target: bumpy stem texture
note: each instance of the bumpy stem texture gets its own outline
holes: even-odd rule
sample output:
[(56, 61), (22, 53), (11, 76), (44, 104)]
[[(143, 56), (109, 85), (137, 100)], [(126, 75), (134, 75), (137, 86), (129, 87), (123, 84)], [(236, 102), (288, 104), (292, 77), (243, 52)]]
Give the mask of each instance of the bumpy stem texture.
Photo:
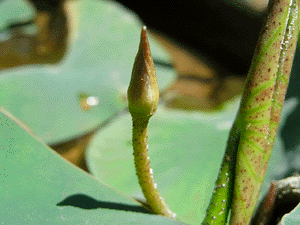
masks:
[(148, 120), (137, 120), (133, 119), (133, 139), (134, 159), (136, 171), (138, 178), (140, 186), (148, 203), (151, 208), (156, 214), (160, 214), (171, 218), (175, 218), (176, 214), (174, 213), (168, 208), (163, 199), (158, 192), (157, 185), (154, 180), (153, 175), (153, 171), (150, 166), (150, 162), (148, 154), (148, 149), (147, 130)]
[(249, 224), (252, 214), (255, 209), (262, 183), (264, 179), (276, 134), (284, 101), (299, 30), (299, 23), (298, 0), (271, 0), (269, 4), (268, 15), (263, 26), (247, 79), (241, 104), (237, 120), (241, 135), (237, 156), (234, 190), (234, 196), (232, 206), (232, 214), (230, 224)]
[(234, 176), (235, 172), (236, 152), (237, 152), (240, 135), (240, 133), (237, 127), (237, 124), (235, 123), (232, 128), (229, 137), (226, 150), (221, 166), (210, 203), (207, 209), (207, 213), (205, 218), (202, 224), (206, 225), (215, 224), (226, 224), (226, 223), (231, 205), (233, 189)]
[(175, 213), (171, 212), (158, 192), (156, 183), (154, 182), (152, 169), (150, 167), (150, 162), (148, 154), (147, 126), (150, 118), (156, 111), (159, 99), (159, 92), (154, 63), (151, 54), (150, 47), (146, 31), (146, 27), (143, 27), (141, 34), (141, 38), (138, 52), (134, 64), (130, 84), (128, 90), (128, 98), (129, 110), (131, 114), (133, 122), (133, 133), (132, 138), (134, 153), (134, 160), (139, 183), (149, 206), (156, 214), (160, 214), (174, 219), (177, 215)]
[(270, 0), (268, 11), (268, 16), (262, 29), (252, 64), (248, 76), (239, 112), (230, 134), (226, 150), (211, 201), (207, 210), (207, 214), (204, 220), (203, 224), (226, 224), (229, 210), (231, 208), (232, 196), (233, 194), (231, 224), (249, 224), (251, 217), (256, 205), (260, 190), (265, 174), (275, 138), (286, 91), (298, 35), (299, 31), (299, 23), (298, 0)]

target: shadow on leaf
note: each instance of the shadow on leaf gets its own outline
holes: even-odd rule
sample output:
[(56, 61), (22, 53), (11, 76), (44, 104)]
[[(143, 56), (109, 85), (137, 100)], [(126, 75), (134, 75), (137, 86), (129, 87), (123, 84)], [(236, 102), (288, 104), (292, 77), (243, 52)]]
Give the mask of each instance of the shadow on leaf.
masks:
[(84, 194), (75, 194), (77, 195), (73, 195), (69, 196), (62, 201), (56, 204), (56, 206), (71, 206), (80, 208), (85, 209), (94, 209), (101, 208), (119, 210), (137, 212), (152, 214), (149, 211), (141, 206), (137, 206), (119, 203), (107, 202), (103, 201), (99, 201), (91, 197)]

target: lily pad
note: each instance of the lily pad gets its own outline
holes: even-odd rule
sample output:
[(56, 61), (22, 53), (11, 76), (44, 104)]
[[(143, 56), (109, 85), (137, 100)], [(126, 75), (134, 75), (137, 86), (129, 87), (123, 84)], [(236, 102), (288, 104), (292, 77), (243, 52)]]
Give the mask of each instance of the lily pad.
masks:
[[(117, 3), (108, 1), (96, 1), (88, 0), (69, 2), (66, 10), (70, 24), (68, 50), (62, 61), (55, 65), (31, 65), (8, 69), (1, 71), (0, 80), (0, 104), (18, 118), (31, 127), (36, 135), (48, 144), (56, 144), (82, 135), (92, 130), (127, 106), (125, 93), (129, 84), (133, 62), (138, 49), (140, 33), (142, 24), (136, 16)], [(171, 67), (158, 63), (157, 72), (160, 89), (167, 87), (176, 75)], [(168, 57), (161, 47), (154, 42), (150, 40), (153, 55), (156, 61), (170, 64)], [(98, 104), (86, 105), (80, 96), (91, 97), (93, 103)], [(4, 4), (7, 11), (14, 11), (14, 4)], [(9, 1), (4, 1), (1, 5)]]
[[(210, 194), (213, 189), (221, 161), (228, 133), (234, 118), (234, 113), (227, 117), (227, 121), (224, 117), (202, 115), (198, 113), (186, 113), (179, 111), (167, 110), (160, 107), (154, 116), (150, 120), (148, 133), (149, 139), (149, 153), (155, 181), (158, 183), (158, 189), (173, 212), (177, 213), (178, 218), (190, 224), (199, 224), (204, 217), (206, 206), (210, 199)], [(129, 114), (125, 114), (119, 118), (108, 127), (101, 132), (97, 133), (95, 138), (89, 146), (87, 158), (90, 171), (101, 180), (115, 188), (127, 194), (139, 199), (144, 199), (136, 178), (132, 153), (131, 136), (131, 128), (132, 130), (131, 118)]]
[[(211, 195), (225, 149), (226, 141), (232, 124), (236, 114), (239, 103), (239, 98), (224, 107), (223, 111), (217, 113), (209, 114), (197, 112), (191, 112), (170, 110), (161, 105), (155, 115), (150, 119), (148, 131), (149, 141), (149, 153), (155, 181), (157, 182), (159, 191), (172, 211), (176, 212), (179, 219), (189, 224), (197, 224), (201, 223), (205, 215), (205, 211), (210, 200)], [(100, 180), (125, 193), (138, 199), (144, 199), (136, 177), (132, 153), (131, 134), (132, 127), (130, 114), (126, 113), (118, 118), (108, 127), (97, 133), (88, 148), (87, 158), (89, 170)], [(264, 186), (263, 193), (267, 190), (270, 181), (283, 172), (281, 171), (287, 169), (286, 161), (282, 153), (282, 144), (279, 138), (274, 147), (274, 153), (270, 162), (269, 169)], [(295, 104), (286, 104), (287, 108), (294, 107)]]
[(280, 225), (291, 225), (300, 224), (300, 203), (296, 208), (289, 213), (283, 216), (282, 220), (281, 221)]
[(25, 126), (8, 112), (1, 108), (0, 111), (0, 184), (0, 223), (5, 224), (146, 224), (183, 224), (160, 216), (150, 214), (137, 202), (132, 199), (121, 194), (104, 184), (100, 183), (94, 178), (65, 160), (40, 141), (36, 139), (34, 135), (30, 134)]
[(0, 2), (0, 34), (6, 30), (9, 26), (14, 25), (19, 23), (23, 23), (34, 20), (35, 16), (35, 10), (29, 1), (25, 0), (4, 0)]

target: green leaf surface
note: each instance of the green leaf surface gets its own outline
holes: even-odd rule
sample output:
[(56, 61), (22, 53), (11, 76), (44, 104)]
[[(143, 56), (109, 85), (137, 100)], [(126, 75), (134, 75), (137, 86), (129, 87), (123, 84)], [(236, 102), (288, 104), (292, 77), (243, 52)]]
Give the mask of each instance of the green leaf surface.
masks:
[(29, 1), (25, 0), (3, 0), (5, 1), (0, 1), (0, 32), (4, 32), (0, 34), (1, 34), (0, 39), (10, 35), (7, 29), (9, 26), (34, 20), (35, 16), (35, 10), (34, 8)]
[[(106, 120), (119, 111), (124, 107), (120, 97), (120, 93), (114, 85), (113, 79), (109, 76), (105, 78), (105, 74), (110, 72), (110, 68), (102, 68), (100, 75), (91, 71), (84, 79), (81, 71), (64, 71), (60, 68), (51, 68), (47, 69), (43, 66), (35, 67), (20, 68), (8, 73), (2, 73), (0, 77), (0, 104), (33, 129), (34, 133), (44, 141), (51, 144), (71, 138), (87, 132)], [(82, 99), (79, 97), (83, 93), (97, 98), (99, 103), (87, 111), (83, 110), (80, 104)], [(101, 79), (102, 75), (106, 80)]]
[[(237, 111), (239, 99), (227, 105), (222, 112), (211, 114), (170, 110), (160, 106), (155, 114), (150, 120), (148, 129), (149, 147), (149, 154), (155, 180), (158, 186), (158, 189), (165, 201), (177, 215), (179, 220), (183, 221), (189, 224), (197, 224), (201, 223), (205, 215), (205, 211), (210, 199), (210, 194), (214, 188), (215, 181), (224, 152), (226, 141), (231, 127)], [(108, 127), (97, 133), (88, 148), (87, 158), (88, 162), (88, 166), (92, 173), (102, 181), (127, 194), (139, 199), (144, 199), (138, 183), (135, 173), (131, 140), (131, 134), (132, 124), (130, 115), (127, 113), (118, 118)], [(282, 153), (282, 145), (279, 139), (276, 143), (270, 164), (266, 182), (263, 188), (266, 192), (269, 182), (287, 168), (286, 162)], [(294, 107), (295, 104), (289, 105)]]
[[(133, 14), (117, 3), (110, 1), (74, 1), (68, 4), (66, 10), (70, 24), (69, 31), (68, 51), (62, 61), (55, 65), (32, 65), (2, 70), (0, 76), (0, 104), (18, 118), (31, 127), (36, 135), (48, 144), (55, 144), (87, 133), (128, 105), (125, 101), (126, 91), (130, 81), (132, 67), (139, 44), (139, 38), (142, 25), (139, 19)], [(162, 89), (169, 85), (175, 76), (175, 74), (171, 67), (156, 66), (159, 86)], [(150, 43), (153, 55), (156, 60), (170, 63), (169, 58), (159, 45), (150, 39)], [(82, 95), (98, 98), (98, 103), (89, 110), (83, 109), (80, 104)], [(7, 4), (11, 1), (4, 1), (6, 11), (11, 12), (15, 9), (13, 4)]]
[(295, 208), (289, 213), (284, 215), (281, 221), (280, 225), (293, 225), (300, 224), (300, 204), (297, 204), (299, 205)]
[(66, 161), (45, 145), (39, 141), (31, 134), (26, 131), (26, 127), (17, 120), (1, 107), (0, 112), (0, 185), (0, 224), (96, 224), (182, 224), (157, 215), (146, 214), (144, 208), (137, 202), (115, 191), (109, 187), (100, 183), (94, 178)]

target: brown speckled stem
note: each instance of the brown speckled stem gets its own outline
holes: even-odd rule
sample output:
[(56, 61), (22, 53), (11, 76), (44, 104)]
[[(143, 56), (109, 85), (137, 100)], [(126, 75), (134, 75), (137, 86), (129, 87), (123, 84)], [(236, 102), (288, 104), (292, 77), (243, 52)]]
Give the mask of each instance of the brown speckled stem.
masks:
[(238, 124), (241, 131), (241, 137), (239, 143), (237, 154), (234, 187), (234, 191), (230, 224), (233, 225), (240, 225), (249, 224), (257, 203), (260, 191), (265, 175), (275, 139), (287, 88), (299, 30), (299, 17), (298, 0), (270, 0), (266, 19), (261, 31), (250, 70), (247, 79), (238, 116)]

